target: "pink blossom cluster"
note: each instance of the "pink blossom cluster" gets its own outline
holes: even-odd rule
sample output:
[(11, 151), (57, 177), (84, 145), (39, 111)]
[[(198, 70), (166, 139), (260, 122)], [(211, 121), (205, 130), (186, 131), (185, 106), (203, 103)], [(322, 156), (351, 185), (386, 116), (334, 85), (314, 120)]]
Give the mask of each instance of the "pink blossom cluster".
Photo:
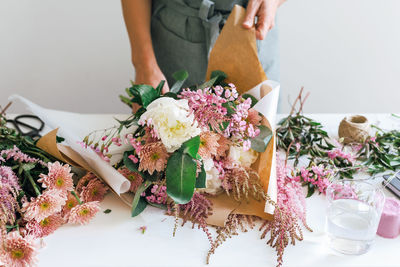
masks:
[(129, 158), (131, 160), (135, 163), (138, 163), (139, 159), (138, 160), (138, 156), (143, 147), (141, 142), (131, 134), (127, 134), (125, 137), (125, 142), (126, 144), (130, 144), (134, 149), (134, 152), (135, 154), (130, 155)]
[(251, 107), (251, 98), (244, 99), (240, 97), (239, 104), (236, 105), (235, 112), (231, 117), (229, 124), (224, 133), (226, 137), (232, 137), (240, 142), (242, 141), (244, 149), (246, 150), (250, 149), (250, 142), (249, 138), (253, 138), (259, 135), (260, 131), (257, 127), (248, 121), (249, 111)]
[(145, 191), (144, 193), (143, 191), (142, 196), (145, 196), (147, 201), (158, 204), (166, 204), (168, 196), (166, 192), (166, 186), (164, 185), (160, 185), (154, 184), (156, 185), (153, 185), (150, 191), (151, 193), (150, 195), (146, 195)]
[(18, 147), (14, 145), (15, 146), (11, 149), (4, 150), (0, 151), (0, 162), (4, 162), (11, 159), (18, 162), (23, 163), (38, 163), (44, 166), (47, 166), (47, 164), (41, 160), (34, 158), (33, 158), (26, 154), (21, 151)]
[(315, 166), (317, 165), (312, 165), (309, 167), (301, 167), (293, 178), (295, 181), (302, 182), (310, 183), (313, 185), (317, 187), (317, 188), (320, 192), (325, 194), (326, 190), (326, 189), (330, 184), (330, 182), (329, 178), (333, 175), (333, 171), (321, 165)]
[[(220, 132), (220, 127), (222, 123), (226, 121), (227, 109), (222, 105), (228, 101), (223, 97), (222, 98), (223, 88), (221, 87), (216, 87), (215, 93), (213, 93), (212, 88), (198, 89), (197, 91), (193, 91), (189, 89), (184, 89), (178, 97), (184, 99), (188, 99), (188, 104), (197, 122), (198, 122), (200, 126), (208, 130), (210, 126), (214, 131)], [(228, 96), (230, 100), (233, 97), (232, 94)]]
[(354, 163), (356, 159), (356, 156), (349, 152), (349, 153), (344, 152), (342, 148), (336, 148), (332, 150), (327, 152), (328, 153), (328, 157), (333, 160), (333, 159), (340, 158), (344, 159), (350, 162), (350, 163)]
[[(0, 166), (0, 210), (2, 211), (0, 214), (0, 224), (6, 224), (8, 223), (13, 224), (16, 219), (16, 213), (19, 208), (19, 203), (17, 199), (20, 189), (21, 189), (19, 185), (17, 176), (14, 173), (10, 167)], [(22, 200), (25, 201), (25, 199)]]

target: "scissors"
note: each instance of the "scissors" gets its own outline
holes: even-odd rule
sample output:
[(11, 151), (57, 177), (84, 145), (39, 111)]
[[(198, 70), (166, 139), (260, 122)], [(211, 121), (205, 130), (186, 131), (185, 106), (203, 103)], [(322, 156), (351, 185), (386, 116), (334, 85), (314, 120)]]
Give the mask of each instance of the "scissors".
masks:
[[(9, 119), (8, 118), (7, 123), (11, 123), (15, 128), (20, 135), (30, 137), (33, 139), (41, 137), (40, 133), (44, 128), (45, 124), (38, 116), (32, 115), (26, 114), (28, 115), (19, 115), (17, 116), (13, 119)], [(25, 119), (32, 120), (39, 122), (39, 127), (32, 126), (32, 125), (27, 123)], [(20, 128), (24, 128), (28, 129), (28, 131), (24, 131)]]

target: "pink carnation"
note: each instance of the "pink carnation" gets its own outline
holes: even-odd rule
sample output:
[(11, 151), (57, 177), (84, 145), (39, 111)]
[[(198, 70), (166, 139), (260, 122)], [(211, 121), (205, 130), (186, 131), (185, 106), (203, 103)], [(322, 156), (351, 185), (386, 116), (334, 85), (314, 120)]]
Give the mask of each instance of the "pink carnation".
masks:
[(46, 188), (59, 190), (63, 192), (67, 192), (72, 191), (74, 186), (73, 183), (71, 169), (69, 165), (67, 164), (63, 166), (58, 161), (53, 163), (49, 163), (48, 166), (49, 171), (47, 175), (43, 174), (39, 174), (41, 178), (37, 181), (42, 183), (42, 187)]
[(38, 222), (42, 221), (45, 218), (61, 211), (62, 207), (65, 203), (66, 200), (65, 197), (61, 196), (59, 190), (47, 190), (41, 195), (36, 198), (31, 198), (31, 202), (27, 202), (23, 204), (22, 212), (24, 213), (24, 219), (28, 221), (35, 219)]
[(88, 224), (90, 221), (96, 214), (100, 209), (99, 202), (97, 201), (92, 201), (94, 202), (89, 202), (76, 206), (72, 208), (69, 217), (68, 222), (78, 224), (85, 225), (83, 224)]
[(36, 252), (37, 247), (32, 237), (30, 236), (23, 237), (16, 231), (7, 234), (4, 239), (1, 247), (0, 245), (0, 260), (8, 267), (20, 267), (31, 266), (36, 265), (37, 259), (36, 260), (37, 250)]

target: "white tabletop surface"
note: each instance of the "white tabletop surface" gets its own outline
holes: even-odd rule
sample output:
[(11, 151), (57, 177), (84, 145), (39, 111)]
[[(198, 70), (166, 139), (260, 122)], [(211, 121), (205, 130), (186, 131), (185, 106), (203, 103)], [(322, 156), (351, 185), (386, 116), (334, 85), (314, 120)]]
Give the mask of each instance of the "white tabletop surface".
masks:
[[(53, 234), (43, 239), (46, 245), (39, 253), (39, 266), (47, 267), (96, 266), (204, 266), (209, 244), (205, 234), (199, 229), (192, 229), (190, 224), (178, 228), (176, 236), (172, 237), (174, 218), (164, 215), (162, 211), (149, 206), (143, 213), (134, 218), (130, 218), (130, 209), (113, 194), (109, 194), (101, 204), (102, 210), (111, 209), (111, 213), (105, 215), (102, 211), (86, 226), (64, 225)], [(304, 229), (304, 240), (286, 248), (284, 256), (284, 266), (400, 266), (400, 237), (393, 239), (385, 239), (377, 236), (375, 244), (368, 253), (358, 256), (349, 256), (338, 254), (327, 248), (324, 228), (326, 201), (323, 195), (314, 194), (311, 198), (307, 199), (307, 219), (309, 226), (315, 231), (311, 233)], [(259, 231), (255, 229), (228, 240), (216, 250), (216, 254), (212, 256), (210, 266), (276, 266), (276, 251), (265, 244), (267, 240), (261, 240)], [(332, 136), (336, 136), (338, 125), (344, 114), (310, 114), (310, 116), (323, 124)], [(371, 122), (385, 129), (400, 128), (400, 119), (394, 119), (388, 114), (365, 114)], [(107, 120), (111, 115), (104, 115), (85, 115), (88, 121), (96, 121)], [(147, 230), (143, 235), (139, 227), (146, 226)], [(388, 191), (384, 191), (387, 195), (391, 195)]]

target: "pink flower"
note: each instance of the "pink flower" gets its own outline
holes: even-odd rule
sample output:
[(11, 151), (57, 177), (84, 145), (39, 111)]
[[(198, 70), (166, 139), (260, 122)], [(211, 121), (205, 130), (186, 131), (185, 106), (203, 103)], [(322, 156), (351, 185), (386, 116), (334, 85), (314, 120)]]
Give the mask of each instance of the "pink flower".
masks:
[(153, 143), (145, 144), (139, 154), (140, 159), (139, 170), (140, 171), (148, 171), (151, 175), (155, 171), (161, 172), (165, 169), (169, 156), (165, 147), (161, 142), (155, 142), (157, 143)]
[(213, 132), (207, 131), (206, 132), (202, 132), (200, 135), (200, 144), (198, 153), (203, 159), (210, 158), (213, 156), (217, 155), (217, 151), (219, 146), (218, 141), (220, 139), (219, 135)]
[(23, 204), (22, 212), (24, 213), (24, 219), (28, 221), (35, 219), (38, 222), (42, 221), (45, 218), (61, 211), (62, 207), (66, 201), (66, 197), (60, 196), (60, 191), (56, 190), (46, 190), (41, 195), (36, 198), (31, 198), (31, 202), (27, 202)]
[(250, 150), (251, 146), (251, 144), (250, 140), (247, 140), (243, 141), (243, 150), (246, 151)]
[[(13, 149), (9, 149), (0, 151), (0, 162), (5, 160), (9, 160), (11, 159), (18, 162), (23, 163), (21, 162), (30, 163), (38, 163), (42, 165), (42, 166), (46, 166), (48, 165), (44, 162), (40, 160), (33, 158), (26, 154), (21, 151), (18, 147), (14, 145)], [(3, 158), (5, 155), (5, 159)]]
[(73, 207), (77, 206), (79, 204), (78, 201), (74, 195), (71, 194), (73, 193), (68, 193), (68, 197), (64, 206), (63, 206), (61, 214), (63, 218), (67, 218), (69, 216), (70, 212), (71, 211)]
[(102, 201), (108, 191), (108, 188), (100, 179), (96, 178), (91, 180), (90, 180), (87, 186), (83, 187), (82, 191), (80, 196), (82, 201), (86, 202), (95, 201)]
[(224, 88), (222, 86), (218, 85), (213, 88), (215, 93), (217, 96), (221, 96), (223, 94)]
[(26, 226), (26, 228), (29, 234), (32, 235), (37, 238), (41, 238), (47, 236), (51, 234), (61, 226), (64, 222), (60, 214), (55, 214), (50, 216), (43, 219), (42, 221), (38, 222), (34, 220), (29, 221)]
[(71, 169), (68, 164), (62, 165), (57, 160), (57, 162), (47, 164), (49, 170), (48, 175), (40, 174), (40, 178), (38, 182), (42, 183), (42, 187), (50, 189), (55, 189), (65, 193), (73, 190), (74, 186), (72, 178), (73, 174), (71, 173)]
[(260, 116), (258, 111), (252, 108), (251, 107), (248, 111), (247, 121), (251, 124), (257, 126), (261, 124), (262, 117)]
[(138, 188), (143, 182), (143, 178), (138, 174), (129, 170), (128, 168), (124, 167), (120, 168), (118, 170), (119, 174), (120, 173), (126, 178), (131, 181), (130, 191), (132, 192), (136, 192)]
[(86, 187), (91, 180), (97, 178), (96, 175), (90, 172), (87, 172), (78, 182), (77, 186), (76, 187), (76, 191), (79, 193), (81, 193), (84, 187)]
[(7, 234), (4, 239), (1, 247), (0, 245), (0, 260), (8, 267), (20, 267), (31, 266), (36, 265), (37, 259), (36, 260), (37, 250), (36, 252), (37, 246), (34, 242), (33, 237), (29, 236), (22, 237), (16, 230)]
[(168, 196), (166, 192), (166, 187), (167, 186), (163, 185), (160, 186), (156, 184), (152, 186), (151, 191), (151, 195), (147, 196), (145, 195), (147, 194), (143, 193), (142, 196), (146, 196), (147, 201), (158, 204), (166, 204)]
[(88, 224), (90, 221), (96, 214), (100, 209), (99, 202), (97, 201), (92, 201), (94, 202), (89, 202), (76, 206), (71, 209), (68, 220), (69, 223), (82, 224), (80, 225)]

